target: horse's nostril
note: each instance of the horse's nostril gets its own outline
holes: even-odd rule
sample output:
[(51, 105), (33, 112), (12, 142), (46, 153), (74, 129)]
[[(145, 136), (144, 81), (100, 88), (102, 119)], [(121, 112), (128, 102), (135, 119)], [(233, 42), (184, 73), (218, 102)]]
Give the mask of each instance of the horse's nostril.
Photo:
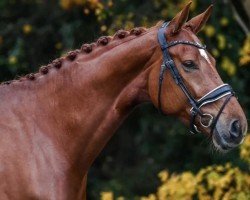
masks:
[(231, 137), (234, 138), (239, 138), (242, 134), (241, 126), (239, 120), (234, 120), (231, 125), (230, 132)]

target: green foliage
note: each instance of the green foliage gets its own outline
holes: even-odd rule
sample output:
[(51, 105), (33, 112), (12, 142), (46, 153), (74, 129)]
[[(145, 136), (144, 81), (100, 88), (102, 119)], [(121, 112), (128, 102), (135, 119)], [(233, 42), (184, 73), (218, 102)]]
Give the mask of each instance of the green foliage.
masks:
[[(91, 42), (102, 35), (112, 34), (117, 30), (122, 28), (129, 29), (135, 26), (145, 26), (149, 27), (155, 24), (160, 20), (169, 20), (189, 1), (179, 0), (151, 0), (147, 1), (137, 0), (106, 1), (90, 0), (62, 0), (58, 1), (26, 0), (0, 0), (0, 81), (9, 80), (30, 72), (37, 71), (38, 67), (49, 62), (57, 57), (72, 49), (79, 48), (83, 42)], [(94, 164), (89, 174), (88, 194), (90, 199), (98, 199), (101, 191), (110, 190), (114, 191), (114, 196), (121, 195), (129, 198), (154, 193), (159, 184), (163, 187), (168, 183), (159, 181), (155, 175), (163, 169), (167, 168), (169, 174), (177, 173), (180, 175), (171, 175), (169, 180), (185, 181), (185, 177), (196, 180), (202, 169), (208, 170), (207, 166), (215, 164), (220, 165), (225, 169), (225, 163), (230, 162), (239, 168), (232, 167), (231, 169), (249, 177), (249, 166), (240, 159), (238, 149), (224, 155), (219, 155), (213, 152), (209, 146), (209, 142), (202, 135), (194, 136), (187, 135), (187, 129), (176, 120), (159, 115), (152, 105), (144, 105), (137, 109), (127, 120), (110, 142)], [(250, 92), (248, 88), (250, 74), (249, 41), (233, 18), (231, 7), (223, 1), (217, 1), (213, 14), (208, 24), (200, 34), (202, 40), (216, 59), (218, 68), (225, 82), (229, 82), (235, 89), (247, 115), (249, 116), (250, 106)], [(195, 16), (206, 8), (210, 4), (210, 0), (203, 1), (193, 0), (191, 16)], [(249, 155), (247, 150), (240, 154), (244, 160), (249, 161)], [(204, 183), (209, 186), (207, 176), (203, 177)], [(223, 177), (227, 175), (227, 170), (217, 176)], [(243, 146), (246, 150), (250, 147)], [(211, 191), (208, 195), (214, 195)], [(191, 172), (185, 175), (186, 171)]]
[(240, 155), (243, 160), (249, 164), (249, 169), (250, 167), (250, 135), (248, 135), (245, 139), (245, 140), (241, 147)]

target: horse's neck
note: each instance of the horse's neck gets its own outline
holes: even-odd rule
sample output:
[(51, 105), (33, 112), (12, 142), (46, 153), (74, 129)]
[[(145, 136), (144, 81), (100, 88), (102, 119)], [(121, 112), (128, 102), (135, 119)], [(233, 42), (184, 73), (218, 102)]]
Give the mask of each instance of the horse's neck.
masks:
[(62, 65), (61, 69), (51, 69), (47, 75), (41, 76), (34, 81), (26, 81), (10, 86), (14, 90), (18, 90), (20, 84), (24, 89), (26, 86), (30, 89), (26, 90), (27, 102), (24, 97), (20, 109), (25, 110), (23, 119), (30, 117), (35, 119), (31, 120), (37, 124), (29, 125), (33, 127), (28, 131), (34, 131), (34, 127), (48, 136), (66, 156), (70, 158), (72, 164), (77, 164), (80, 170), (87, 170), (90, 165), (122, 121), (137, 104), (149, 100), (146, 90), (147, 84), (147, 74), (152, 63), (151, 58), (157, 46), (156, 31), (154, 29), (138, 37), (132, 36), (119, 41), (113, 41), (105, 47), (99, 47), (89, 54), (79, 54), (76, 59), (72, 62), (65, 60)]
[[(79, 65), (81, 69), (78, 80), (86, 78), (85, 80), (78, 90), (82, 98), (79, 102), (79, 106), (81, 121), (78, 125), (80, 131), (79, 136), (79, 146), (81, 147), (80, 154), (83, 156), (82, 159), (84, 167), (88, 168), (121, 123), (134, 107), (140, 103), (149, 99), (145, 92), (147, 85), (147, 70), (150, 64), (149, 61), (157, 45), (156, 32), (153, 31), (120, 45), (115, 47), (101, 54), (95, 59), (85, 62), (84, 57), (78, 59)], [(93, 68), (93, 71), (89, 71), (91, 67)], [(80, 63), (82, 59), (84, 63)], [(83, 65), (89, 65), (88, 67)]]

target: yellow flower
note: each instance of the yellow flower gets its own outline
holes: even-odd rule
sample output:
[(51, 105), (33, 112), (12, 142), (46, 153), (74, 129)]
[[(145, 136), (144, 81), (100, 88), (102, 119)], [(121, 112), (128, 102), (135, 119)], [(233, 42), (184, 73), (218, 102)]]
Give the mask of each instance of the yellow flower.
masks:
[(159, 174), (158, 172), (158, 176), (162, 182), (165, 182), (168, 178), (169, 174), (168, 171), (164, 170), (165, 171), (161, 171)]
[(126, 199), (122, 196), (121, 196), (116, 199), (117, 200), (124, 200)]
[(244, 66), (250, 63), (250, 56), (248, 56), (240, 58), (240, 65), (243, 66)]
[(23, 31), (26, 35), (27, 34), (31, 33), (32, 29), (32, 26), (30, 24), (26, 24), (24, 25), (23, 26)]
[(250, 35), (247, 36), (249, 37), (247, 37), (241, 50), (240, 51), (240, 64), (241, 66), (245, 65), (250, 64)]
[(157, 200), (157, 198), (155, 194), (151, 194), (147, 197), (141, 197), (140, 200)]
[(91, 9), (95, 10), (99, 9), (100, 11), (100, 12), (104, 9), (104, 5), (100, 2), (98, 1), (100, 0), (88, 0), (88, 3)]
[(101, 29), (102, 32), (105, 32), (107, 30), (107, 26), (106, 25), (102, 25), (100, 29)]
[(236, 67), (233, 65), (231, 65), (228, 70), (228, 75), (231, 76), (235, 75), (236, 71)]
[(216, 166), (215, 170), (216, 168), (216, 171), (221, 172), (224, 170), (223, 166), (221, 165), (217, 165), (219, 166)]
[(90, 11), (88, 8), (85, 8), (83, 11), (85, 15), (89, 15)]
[(114, 197), (112, 192), (101, 192), (101, 200), (114, 200)]
[(109, 0), (107, 5), (109, 6), (107, 7), (112, 7), (113, 5), (113, 1), (111, 0)]
[(208, 26), (205, 26), (204, 31), (206, 35), (206, 36), (211, 37), (213, 37), (215, 35), (215, 31), (216, 32), (214, 27), (210, 25), (206, 25)]
[(227, 26), (229, 24), (229, 20), (225, 17), (223, 17), (222, 19), (221, 17), (220, 24), (223, 26)]
[(65, 10), (71, 9), (73, 5), (74, 6), (82, 6), (88, 3), (86, 2), (90, 0), (60, 0), (60, 6)]
[[(181, 2), (179, 3), (177, 8), (179, 9), (183, 9), (183, 7), (184, 7), (191, 1), (189, 0), (181, 0), (183, 1), (179, 1)], [(196, 9), (197, 5), (197, 0), (192, 0), (192, 4), (191, 5), (190, 10), (193, 11)], [(157, 0), (160, 2), (161, 2), (161, 0)], [(171, 2), (170, 5), (171, 7)], [(175, 3), (174, 4), (175, 6)]]
[(17, 62), (17, 57), (15, 56), (9, 56), (8, 60), (9, 64), (16, 64)]
[(70, 0), (60, 0), (60, 5), (63, 9), (67, 10), (65, 9), (69, 9), (72, 3)]
[(244, 142), (241, 146), (240, 153), (240, 157), (250, 165), (250, 137), (249, 133), (246, 137)]
[(102, 11), (102, 10), (98, 8), (98, 9), (95, 10), (95, 15), (100, 15)]
[(229, 163), (226, 163), (225, 167), (226, 169), (230, 169), (232, 166), (232, 164), (228, 162)]
[(229, 74), (227, 75), (233, 76), (236, 72), (236, 67), (234, 63), (227, 57), (224, 57), (222, 61), (222, 62), (221, 66), (223, 70), (224, 70)]
[(197, 5), (197, 0), (192, 0), (192, 2), (190, 10), (193, 11), (196, 9)]
[(226, 45), (226, 39), (224, 35), (220, 34), (217, 35), (218, 44), (218, 48), (221, 49), (225, 49)]
[(214, 48), (213, 50), (212, 48), (212, 55), (216, 57), (219, 57), (220, 53), (218, 50), (219, 49)]

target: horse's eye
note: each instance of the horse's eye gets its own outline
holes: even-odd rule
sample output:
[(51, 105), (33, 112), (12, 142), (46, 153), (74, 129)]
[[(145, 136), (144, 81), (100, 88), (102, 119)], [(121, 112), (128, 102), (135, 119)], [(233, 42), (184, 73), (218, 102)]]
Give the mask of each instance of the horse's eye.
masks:
[(188, 60), (182, 63), (185, 68), (190, 69), (198, 69), (197, 65), (191, 60)]

